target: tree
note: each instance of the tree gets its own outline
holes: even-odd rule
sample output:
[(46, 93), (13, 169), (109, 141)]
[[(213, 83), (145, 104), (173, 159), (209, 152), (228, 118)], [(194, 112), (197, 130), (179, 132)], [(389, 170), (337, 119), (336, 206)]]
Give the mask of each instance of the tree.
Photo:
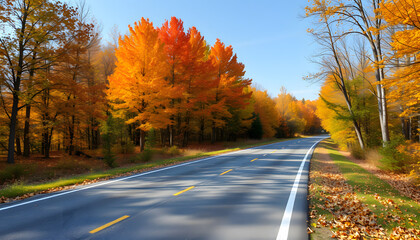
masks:
[(251, 127), (249, 131), (250, 138), (255, 139), (261, 139), (263, 136), (264, 132), (262, 123), (258, 114), (257, 114), (254, 119), (251, 125)]
[(311, 6), (306, 7), (307, 16), (317, 16), (330, 28), (335, 25), (337, 26), (330, 36), (335, 40), (344, 38), (351, 35), (357, 36), (361, 36), (363, 40), (367, 42), (371, 48), (371, 52), (375, 71), (376, 83), (376, 92), (374, 93), (377, 99), (378, 106), (379, 120), (381, 129), (382, 139), (384, 144), (389, 141), (388, 116), (386, 93), (384, 86), (383, 87), (385, 76), (384, 68), (385, 60), (383, 50), (383, 34), (385, 26), (380, 15), (379, 7), (381, 0), (371, 0), (369, 5), (365, 0), (352, 0), (345, 3), (340, 0), (332, 1), (313, 1)]
[(324, 1), (314, 1), (313, 6), (306, 8), (307, 12), (307, 16), (315, 16), (319, 18), (319, 23), (320, 29), (311, 32), (314, 37), (325, 50), (322, 56), (323, 56), (320, 63), (323, 71), (320, 75), (316, 75), (316, 77), (327, 77), (334, 82), (343, 95), (359, 144), (361, 149), (364, 149), (365, 145), (363, 137), (360, 129), (360, 125), (355, 116), (351, 96), (347, 88), (346, 81), (354, 74), (353, 66), (350, 59), (345, 42), (341, 40), (341, 36), (346, 34), (340, 34), (341, 30), (335, 27), (337, 22), (341, 19), (334, 14), (342, 9), (343, 4), (334, 5), (330, 5)]
[(165, 61), (167, 66), (167, 70), (165, 78), (168, 84), (171, 88), (167, 93), (171, 103), (165, 107), (165, 111), (170, 114), (170, 121), (167, 127), (169, 138), (169, 146), (174, 145), (175, 125), (178, 131), (178, 136), (180, 135), (181, 123), (183, 114), (182, 110), (183, 100), (183, 94), (186, 90), (188, 86), (188, 77), (186, 73), (187, 62), (189, 57), (190, 47), (189, 42), (190, 38), (189, 34), (185, 33), (182, 20), (172, 17), (170, 21), (166, 21), (159, 30), (159, 38), (164, 44), (164, 51), (166, 55)]
[(74, 9), (60, 2), (53, 2), (46, 0), (2, 0), (0, 11), (0, 23), (4, 29), (7, 29), (8, 34), (0, 35), (0, 57), (4, 60), (0, 61), (8, 65), (4, 69), (5, 85), (12, 95), (12, 104), (8, 114), (10, 115), (9, 133), (8, 154), (7, 163), (14, 163), (15, 136), (16, 132), (17, 120), (18, 111), (27, 105), (19, 106), (21, 92), (22, 82), (25, 81), (24, 75), (28, 73), (32, 76), (37, 63), (39, 62), (38, 54), (42, 47), (51, 42), (57, 40), (61, 40), (59, 34), (61, 34), (60, 27), (65, 27), (72, 28), (72, 23), (74, 20), (75, 13)]
[(276, 130), (275, 130), (279, 123), (279, 118), (277, 109), (275, 107), (275, 101), (268, 95), (267, 90), (263, 91), (253, 88), (252, 91), (253, 92), (252, 97), (254, 100), (254, 111), (257, 115), (261, 124), (262, 124), (263, 134), (264, 137), (273, 137), (275, 134)]
[(400, 103), (404, 107), (401, 116), (409, 117), (414, 116), (420, 112), (420, 97), (419, 68), (417, 55), (420, 49), (420, 42), (417, 37), (420, 32), (420, 21), (418, 17), (418, 9), (420, 5), (420, 1), (416, 0), (397, 0), (385, 2), (381, 4), (380, 9), (381, 15), (386, 22), (392, 27), (399, 26), (399, 27), (392, 36), (392, 40), (391, 45), (394, 52), (393, 59), (405, 59), (405, 61), (398, 61), (397, 65), (392, 77), (385, 80), (384, 85), (390, 92), (389, 96), (392, 101)]
[(342, 94), (341, 90), (339, 90), (335, 82), (332, 78), (328, 78), (324, 83), (321, 89), (320, 93), (320, 97), (317, 101), (317, 108), (316, 112), (317, 116), (321, 119), (321, 123), (322, 127), (330, 133), (332, 139), (342, 147), (347, 147), (347, 145), (357, 143), (357, 139), (352, 122), (347, 120), (348, 118), (341, 116), (348, 116), (347, 110), (344, 97)]
[(183, 134), (182, 146), (187, 146), (189, 135), (191, 128), (193, 117), (194, 117), (198, 120), (199, 128), (199, 141), (203, 141), (205, 124), (206, 119), (211, 118), (211, 113), (208, 108), (211, 97), (211, 89), (215, 89), (217, 82), (216, 73), (216, 69), (209, 58), (210, 51), (204, 39), (195, 27), (191, 27), (188, 32), (189, 40), (189, 46), (188, 50), (189, 55), (186, 62), (185, 73), (187, 79), (186, 84), (185, 93), (182, 100), (183, 102), (181, 111), (184, 116), (184, 123), (182, 132)]
[(140, 22), (136, 22), (133, 27), (129, 26), (129, 34), (119, 39), (119, 46), (116, 50), (116, 57), (117, 59), (115, 71), (108, 79), (109, 83), (108, 98), (116, 110), (123, 110), (134, 114), (126, 123), (132, 123), (137, 122), (141, 131), (140, 140), (141, 151), (144, 149), (145, 139), (145, 134), (151, 127), (158, 128), (162, 128), (171, 122), (170, 118), (172, 111), (165, 108), (170, 105), (172, 86), (168, 86), (165, 78), (167, 71), (167, 66), (165, 62), (166, 57), (163, 44), (158, 37), (159, 31), (153, 27), (153, 23), (146, 19), (142, 18)]
[(237, 61), (237, 56), (233, 52), (232, 46), (227, 46), (218, 39), (211, 49), (210, 58), (217, 71), (217, 82), (216, 86), (213, 90), (213, 97), (211, 106), (210, 106), (212, 114), (212, 142), (216, 141), (216, 130), (224, 126), (229, 118), (231, 118), (233, 112), (236, 109), (244, 108), (249, 102), (248, 102), (253, 92), (245, 92), (245, 89), (251, 84), (252, 80), (244, 78), (245, 73), (243, 64)]

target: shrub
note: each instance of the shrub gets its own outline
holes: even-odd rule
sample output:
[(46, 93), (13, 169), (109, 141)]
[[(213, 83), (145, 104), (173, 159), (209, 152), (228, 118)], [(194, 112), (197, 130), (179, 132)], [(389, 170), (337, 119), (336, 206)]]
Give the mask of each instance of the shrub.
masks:
[(152, 160), (154, 153), (154, 151), (148, 148), (147, 147), (144, 151), (136, 155), (131, 157), (130, 160), (131, 163), (141, 162), (142, 163), (148, 162)]
[(104, 156), (103, 160), (108, 167), (112, 168), (117, 167), (117, 165), (115, 161), (116, 159), (115, 155), (110, 151), (106, 151), (104, 155)]
[(360, 146), (356, 144), (357, 145), (354, 145), (350, 147), (350, 151), (351, 155), (357, 159), (364, 159), (366, 158), (366, 154), (364, 150), (362, 150)]
[(180, 154), (180, 150), (177, 146), (173, 146), (171, 147), (167, 150), (167, 153), (172, 156), (178, 155)]
[(140, 162), (148, 162), (152, 160), (153, 154), (153, 150), (147, 148), (147, 149), (144, 150), (140, 155)]
[(410, 177), (413, 181), (413, 182), (419, 186), (420, 186), (420, 143), (413, 143), (407, 142), (407, 144), (401, 145), (398, 148), (399, 151), (409, 156), (410, 158), (410, 164), (409, 162), (410, 170), (409, 168), (410, 173)]
[(15, 165), (10, 165), (1, 171), (0, 172), (0, 183), (3, 183), (8, 181), (17, 180), (23, 177), (26, 173), (24, 166), (23, 166), (19, 164), (13, 164)]
[(113, 130), (113, 125), (115, 121), (111, 114), (109, 115), (105, 123), (101, 125), (102, 139), (102, 145), (104, 157), (104, 161), (110, 168), (116, 167), (115, 159), (116, 160), (115, 156), (112, 151), (112, 147), (114, 144), (116, 140), (116, 138), (115, 134)]
[(398, 149), (399, 146), (404, 144), (405, 142), (403, 138), (402, 137), (398, 137), (386, 143), (384, 147), (379, 150), (380, 154), (382, 155), (382, 159), (380, 160), (381, 164), (380, 168), (396, 172), (406, 172), (410, 161), (410, 156), (403, 152)]

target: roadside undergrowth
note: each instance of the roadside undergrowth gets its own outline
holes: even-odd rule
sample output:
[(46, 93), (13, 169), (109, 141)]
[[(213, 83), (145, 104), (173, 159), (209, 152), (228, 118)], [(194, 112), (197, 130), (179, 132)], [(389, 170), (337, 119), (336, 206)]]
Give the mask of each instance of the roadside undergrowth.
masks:
[(311, 161), (309, 192), (310, 207), (309, 211), (310, 223), (308, 230), (311, 235), (311, 239), (329, 239), (333, 238), (344, 239), (420, 239), (419, 223), (420, 219), (420, 206), (413, 200), (403, 196), (389, 185), (340, 154), (328, 139), (318, 146), (314, 156)]

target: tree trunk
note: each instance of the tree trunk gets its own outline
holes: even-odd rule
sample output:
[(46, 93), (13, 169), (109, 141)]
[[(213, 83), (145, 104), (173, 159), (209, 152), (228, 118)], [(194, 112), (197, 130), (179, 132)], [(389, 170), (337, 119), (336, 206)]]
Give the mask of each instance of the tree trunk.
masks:
[(200, 119), (200, 124), (199, 139), (199, 143), (202, 143), (204, 140), (204, 127), (205, 129), (204, 123), (204, 119), (202, 119), (204, 118)]
[(8, 153), (7, 159), (7, 163), (11, 164), (15, 164), (14, 157), (14, 147), (16, 130), (19, 99), (19, 95), (22, 74), (24, 62), (24, 54), (26, 42), (24, 40), (26, 26), (27, 20), (29, 13), (30, 12), (23, 8), (23, 14), (20, 19), (21, 26), (15, 30), (19, 30), (19, 34), (20, 36), (18, 44), (18, 62), (17, 66), (16, 78), (13, 79), (13, 93), (12, 91), (13, 96), (12, 109), (9, 128)]
[[(29, 102), (25, 108), (25, 117), (24, 130), (24, 134), (23, 138), (24, 146), (23, 156), (28, 157), (29, 157), (30, 153), (30, 139), (29, 135), (30, 131), (30, 121), (31, 109), (31, 105)], [(33, 87), (34, 84), (33, 79), (35, 73), (35, 69), (34, 62), (36, 60), (37, 52), (35, 47), (32, 58), (32, 63), (29, 72), (29, 80), (28, 89), (31, 94)]]
[(383, 84), (377, 84), (377, 94), (378, 108), (380, 125), (382, 137), (383, 145), (390, 140), (389, 135), (388, 122), (387, 109), (387, 105), (385, 95), (385, 90), (382, 85)]
[(69, 155), (72, 155), (74, 150), (74, 131), (75, 121), (75, 117), (74, 115), (70, 118), (72, 118), (71, 125), (70, 123), (69, 130)]
[(404, 136), (405, 141), (406, 140), (409, 140), (409, 130), (408, 132), (409, 128), (407, 123), (407, 119), (405, 117), (401, 117), (400, 119), (401, 123), (401, 129)]
[(364, 150), (364, 141), (361, 133), (359, 124), (354, 120), (353, 119), (353, 124), (358, 140), (359, 143), (362, 150)]
[[(360, 146), (363, 151), (365, 147), (365, 145), (358, 122), (354, 119), (354, 115), (351, 102), (348, 96), (348, 95), (347, 91), (345, 87), (342, 88), (342, 90), (345, 100), (347, 106), (350, 114), (352, 116), (352, 120), (353, 126), (355, 130), (358, 140)], [(343, 86), (344, 86), (344, 81), (341, 82), (343, 82)]]
[(215, 143), (216, 141), (216, 129), (214, 121), (212, 124), (212, 130), (211, 139), (211, 143)]
[(418, 139), (420, 143), (420, 117), (418, 117), (418, 122), (417, 120), (418, 125), (417, 132), (419, 139)]
[(21, 144), (20, 137), (18, 134), (16, 137), (16, 155), (20, 156), (22, 155)]
[(24, 143), (24, 147), (23, 156), (25, 157), (29, 157), (30, 153), (30, 140), (29, 136), (30, 128), (30, 120), (31, 106), (29, 103), (26, 107), (25, 119), (24, 130), (24, 140), (23, 138)]
[(48, 128), (44, 128), (43, 138), (42, 142), (43, 140), (43, 147), (44, 149), (43, 148), (44, 156), (45, 158), (49, 158), (49, 130)]
[(144, 130), (140, 130), (140, 140), (139, 138), (140, 146), (140, 151), (143, 152), (145, 147), (145, 132)]
[(173, 131), (174, 133), (173, 125), (168, 125), (169, 142), (169, 147), (172, 147), (173, 145), (173, 138), (174, 136)]
[(14, 160), (15, 140), (16, 131), (17, 119), (18, 108), (19, 98), (17, 92), (20, 89), (17, 89), (13, 94), (13, 102), (11, 115), (9, 132), (8, 151), (7, 163), (12, 164), (16, 163), (15, 162)]
[(160, 129), (160, 137), (161, 147), (165, 147), (166, 146), (166, 142), (165, 129)]

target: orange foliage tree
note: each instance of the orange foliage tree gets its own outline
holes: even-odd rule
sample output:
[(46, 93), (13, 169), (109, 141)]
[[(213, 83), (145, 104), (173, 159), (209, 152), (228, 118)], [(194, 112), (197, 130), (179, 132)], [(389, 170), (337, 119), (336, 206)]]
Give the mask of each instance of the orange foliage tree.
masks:
[(233, 52), (232, 46), (227, 46), (218, 39), (211, 49), (210, 56), (212, 63), (216, 68), (216, 86), (213, 90), (213, 97), (211, 106), (212, 118), (212, 142), (216, 141), (217, 137), (217, 129), (219, 133), (219, 137), (221, 137), (222, 127), (226, 126), (228, 122), (227, 119), (235, 119), (238, 115), (237, 109), (243, 108), (247, 105), (252, 93), (246, 91), (247, 87), (250, 85), (252, 80), (244, 78), (245, 73), (243, 64), (237, 61), (237, 56)]
[(117, 59), (115, 72), (109, 78), (109, 84), (108, 97), (116, 109), (121, 110), (128, 111), (134, 114), (128, 121), (128, 123), (138, 122), (141, 131), (140, 140), (141, 149), (144, 149), (145, 132), (152, 127), (161, 128), (171, 123), (170, 117), (173, 113), (171, 109), (166, 109), (170, 106), (172, 86), (167, 84), (165, 78), (168, 68), (165, 62), (166, 56), (163, 48), (164, 46), (159, 37), (159, 31), (153, 27), (153, 23), (146, 19), (142, 18), (140, 22), (135, 23), (134, 27), (129, 27), (130, 33), (119, 40), (119, 46), (115, 53)]

